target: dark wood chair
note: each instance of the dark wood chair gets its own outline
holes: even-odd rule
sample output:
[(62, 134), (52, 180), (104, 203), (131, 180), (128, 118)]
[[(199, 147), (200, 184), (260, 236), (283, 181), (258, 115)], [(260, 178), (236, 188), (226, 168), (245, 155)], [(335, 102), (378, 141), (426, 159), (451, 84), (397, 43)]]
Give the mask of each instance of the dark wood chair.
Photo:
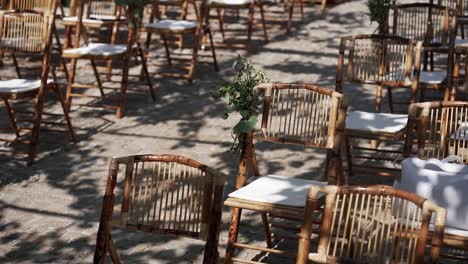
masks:
[[(152, 233), (161, 233), (185, 236), (206, 241), (203, 262), (213, 264), (218, 263), (218, 240), (222, 209), (222, 202), (225, 177), (209, 167), (189, 158), (173, 155), (138, 155), (111, 159), (103, 203), (94, 258), (94, 263), (104, 263), (108, 251), (113, 263), (120, 263), (120, 258), (111, 235), (111, 229), (116, 228), (126, 231), (136, 231)], [(119, 177), (123, 177), (122, 204), (117, 220), (113, 221), (117, 182)], [(124, 170), (119, 170), (122, 165)]]
[[(300, 221), (303, 217), (305, 196), (308, 189), (311, 185), (337, 184), (345, 184), (342, 171), (340, 153), (346, 108), (342, 95), (334, 91), (324, 88), (309, 84), (298, 84), (270, 83), (257, 86), (257, 96), (263, 96), (261, 128), (254, 132), (243, 135), (243, 145), (238, 173), (234, 192), (228, 195), (225, 205), (231, 207), (231, 219), (228, 242), (225, 259), (226, 263), (238, 262), (249, 263), (249, 261), (234, 257), (235, 248), (256, 250), (269, 253), (286, 255), (290, 252), (272, 248), (271, 232), (268, 217), (270, 217)], [(259, 170), (254, 145), (254, 139), (265, 142), (300, 145), (312, 148), (326, 150), (327, 156), (324, 167), (325, 175), (322, 181), (314, 181), (285, 176), (262, 175)], [(242, 209), (261, 212), (265, 231), (267, 247), (246, 244), (238, 241), (238, 235)], [(249, 168), (252, 168), (255, 178), (249, 179)]]
[[(320, 187), (314, 186), (308, 191), (305, 219), (301, 229), (297, 260), (297, 264), (306, 264), (309, 260), (315, 263), (438, 263), (447, 214), (446, 209), (439, 207), (432, 202), (416, 195), (387, 186), (379, 185), (370, 187), (350, 186), (328, 186)], [(309, 253), (311, 236), (317, 206), (325, 199), (325, 205), (321, 211), (322, 215), (318, 248), (314, 253)], [(433, 219), (434, 229), (430, 245), (430, 254), (426, 254), (426, 242), (429, 237), (431, 218)]]
[[(133, 27), (128, 27), (126, 44), (98, 43), (91, 43), (85, 38), (85, 45), (80, 48), (80, 38), (84, 35), (80, 33), (84, 26), (83, 22), (84, 16), (85, 1), (82, 1), (77, 10), (78, 21), (76, 26), (75, 43), (75, 47), (70, 49), (65, 49), (63, 53), (63, 57), (71, 60), (71, 67), (67, 86), (66, 101), (69, 108), (72, 104), (72, 98), (77, 97), (90, 97), (96, 99), (103, 99), (114, 101), (109, 103), (100, 102), (97, 104), (84, 103), (85, 106), (94, 106), (115, 109), (117, 118), (122, 118), (124, 114), (129, 76), (130, 58), (134, 55), (138, 56), (141, 60), (142, 70), (144, 79), (148, 88), (148, 93), (154, 102), (155, 94), (151, 77), (148, 71), (145, 55), (140, 43), (137, 42), (137, 33), (135, 33)], [(105, 95), (104, 89), (116, 90), (112, 88), (104, 87), (101, 81), (99, 73), (96, 68), (95, 61), (109, 61), (112, 60), (122, 62), (122, 68), (119, 92), (115, 95)], [(97, 85), (87, 85), (75, 82), (78, 60), (89, 60), (93, 69)], [(95, 89), (99, 89), (100, 96), (83, 93), (77, 93), (73, 91), (78, 89), (84, 90)], [(135, 19), (133, 10), (128, 10), (126, 19), (131, 20)], [(118, 32), (120, 23), (115, 23), (113, 30)], [(133, 21), (129, 21), (125, 24), (128, 26)], [(116, 17), (121, 17), (121, 13), (117, 13)], [(119, 7), (117, 11), (122, 10)], [(98, 2), (97, 0), (92, 1)]]
[[(146, 48), (150, 50), (151, 36), (153, 34), (159, 34), (163, 42), (166, 52), (167, 66), (172, 68), (177, 67), (181, 68), (187, 73), (162, 73), (163, 76), (180, 78), (186, 78), (190, 82), (192, 82), (198, 60), (198, 54), (200, 47), (203, 43), (204, 36), (208, 35), (210, 43), (210, 47), (215, 71), (219, 71), (210, 25), (208, 24), (206, 0), (200, 1), (200, 6), (195, 10), (199, 10), (198, 21), (194, 21), (186, 20), (186, 16), (188, 4), (188, 0), (182, 1), (175, 1), (170, 4), (175, 5), (181, 9), (180, 15), (180, 19), (172, 19), (162, 18), (160, 14), (162, 13), (161, 7), (163, 3), (168, 6), (169, 2), (161, 2), (157, 1), (152, 4), (152, 14), (149, 23), (144, 25), (144, 29), (147, 33)], [(192, 35), (193, 39), (191, 44), (192, 48), (192, 55), (188, 62), (182, 57), (183, 65), (173, 65), (173, 59), (171, 59), (171, 51), (169, 38), (174, 37), (178, 37), (182, 40), (185, 35)], [(179, 48), (183, 48), (183, 42), (184, 41), (179, 41)], [(157, 21), (153, 21), (156, 17)]]
[[(56, 95), (62, 107), (68, 134), (71, 140), (75, 141), (74, 133), (65, 103), (60, 89), (57, 84), (56, 75), (54, 69), (50, 66), (51, 46), (54, 26), (55, 12), (57, 8), (55, 0), (49, 0), (50, 12), (22, 11), (7, 11), (1, 14), (0, 21), (0, 49), (3, 53), (12, 55), (17, 77), (16, 79), (2, 79), (0, 82), (0, 97), (3, 101), (6, 107), (9, 118), (16, 137), (15, 142), (29, 143), (29, 150), (27, 154), (27, 164), (31, 165), (35, 157), (44, 110), (45, 93), (49, 89)], [(14, 113), (19, 113), (22, 111), (13, 111), (10, 100), (29, 99), (34, 102), (34, 109), (31, 120), (33, 124), (32, 128), (20, 127)], [(19, 54), (38, 55), (42, 60), (40, 75), (36, 78), (27, 78), (23, 74), (20, 66), (15, 57)], [(24, 132), (30, 133), (30, 140), (22, 139)]]

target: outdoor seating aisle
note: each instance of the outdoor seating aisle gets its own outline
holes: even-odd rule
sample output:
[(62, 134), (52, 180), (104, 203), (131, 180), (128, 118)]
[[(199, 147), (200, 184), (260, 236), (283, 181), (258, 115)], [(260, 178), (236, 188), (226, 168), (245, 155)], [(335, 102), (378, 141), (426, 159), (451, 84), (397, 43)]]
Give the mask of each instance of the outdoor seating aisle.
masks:
[[(289, 35), (284, 27), (276, 25), (268, 29), (268, 43), (265, 42), (259, 11), (255, 13), (253, 36), (248, 50), (236, 50), (215, 47), (219, 72), (214, 71), (209, 48), (197, 55), (205, 63), (198, 63), (192, 84), (185, 79), (172, 79), (157, 75), (161, 67), (153, 63), (155, 53), (164, 59), (164, 47), (153, 48), (148, 59), (148, 69), (156, 91), (156, 101), (149, 96), (129, 93), (126, 99), (125, 114), (121, 119), (115, 119), (115, 111), (102, 111), (76, 106), (69, 112), (78, 143), (69, 144), (67, 138), (53, 133), (41, 133), (35, 163), (28, 167), (6, 155), (0, 154), (0, 263), (22, 262), (61, 263), (90, 263), (93, 259), (104, 191), (106, 187), (109, 163), (112, 157), (156, 153), (183, 154), (227, 175), (223, 201), (234, 189), (240, 153), (227, 152), (232, 144), (231, 129), (238, 119), (235, 115), (224, 121), (221, 115), (226, 104), (212, 98), (212, 92), (228, 81), (233, 74), (232, 65), (238, 53), (251, 59), (257, 69), (264, 71), (272, 82), (303, 82), (334, 89), (336, 68), (341, 37), (368, 33), (372, 27), (366, 14), (366, 0), (357, 0), (327, 6), (324, 13), (320, 13), (319, 6), (306, 3), (304, 7), (304, 22), (300, 22), (299, 6), (295, 8), (294, 21)], [(160, 236), (156, 239), (143, 233), (128, 233), (117, 231), (111, 235), (124, 263), (202, 263), (204, 242), (182, 237)], [(320, 181), (324, 174), (326, 151), (298, 146), (282, 146), (277, 148), (273, 145), (257, 142), (256, 147), (260, 167), (264, 175), (294, 175)], [(265, 246), (261, 214), (245, 212), (239, 237), (253, 245)], [(354, 105), (367, 105), (370, 112), (375, 110), (375, 88), (350, 84), (343, 92)], [(231, 215), (228, 207), (223, 206), (219, 240), (219, 255), (224, 258)], [(75, 79), (89, 83), (94, 82), (94, 74), (89, 64), (78, 64)], [(282, 257), (260, 255), (255, 252), (240, 253), (242, 258), (275, 263), (289, 263)], [(392, 181), (353, 177), (353, 183), (388, 184)], [(211, 27), (215, 43), (222, 39), (215, 17)], [(140, 75), (141, 65), (131, 64), (130, 75)], [(145, 84), (128, 83), (129, 88), (147, 89)], [(62, 71), (58, 76), (62, 81), (58, 83), (63, 90), (66, 86), (66, 81)], [(0, 67), (0, 76), (8, 75), (9, 67)], [(50, 106), (53, 111), (60, 111), (60, 105), (55, 103)], [(64, 33), (63, 25), (57, 22), (58, 32)], [(7, 120), (1, 119), (0, 126), (8, 125)], [(0, 115), (6, 116), (4, 108), (0, 108)], [(239, 28), (241, 32), (245, 31), (244, 23)], [(31, 63), (41, 64), (32, 57)]]

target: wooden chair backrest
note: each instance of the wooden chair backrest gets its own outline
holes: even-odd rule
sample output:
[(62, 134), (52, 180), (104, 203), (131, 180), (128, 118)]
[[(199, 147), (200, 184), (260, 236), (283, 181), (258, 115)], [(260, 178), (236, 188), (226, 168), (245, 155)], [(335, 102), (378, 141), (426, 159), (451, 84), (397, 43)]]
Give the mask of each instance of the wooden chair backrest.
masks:
[(224, 177), (202, 164), (194, 160), (180, 156), (170, 155), (139, 155), (115, 159), (111, 160), (111, 178), (117, 176), (119, 165), (125, 166), (123, 195), (119, 226), (127, 230), (137, 230), (149, 232), (161, 232), (182, 235), (206, 240), (210, 228), (214, 220), (214, 210), (221, 208), (222, 196), (222, 191), (224, 184)]
[(31, 10), (48, 12), (52, 11), (58, 0), (10, 0), (9, 3), (9, 9), (12, 10)]
[(115, 0), (87, 0), (86, 3), (86, 10), (87, 10), (86, 14), (86, 18), (90, 19), (105, 20), (114, 20), (118, 17), (118, 13), (120, 14), (121, 9), (120, 7), (116, 5)]
[(333, 149), (337, 147), (337, 141), (339, 136), (339, 132), (343, 130), (344, 126), (344, 118), (346, 111), (346, 106), (342, 95), (332, 90), (309, 84), (300, 84), (271, 83), (267, 84), (262, 84), (256, 87), (259, 98), (263, 98), (262, 111), (261, 127), (255, 134), (255, 138), (261, 140), (289, 144), (298, 144), (310, 147), (329, 149)]
[[(188, 17), (187, 16), (189, 4), (191, 0), (153, 0), (149, 2), (153, 7), (151, 16), (154, 17), (153, 16), (157, 18), (158, 19), (162, 19), (161, 14), (167, 14), (168, 9), (172, 10), (177, 11), (178, 15), (177, 19), (178, 18), (184, 20)], [(198, 12), (199, 8), (198, 8), (195, 3), (196, 12)], [(170, 18), (173, 19), (175, 18)]]
[[(445, 102), (432, 102), (418, 103), (411, 105), (410, 110), (407, 136), (405, 150), (405, 156), (410, 156), (414, 154), (423, 159), (433, 158), (442, 159), (450, 155), (457, 155), (463, 163), (468, 163), (468, 102), (460, 101)], [(414, 150), (414, 145), (417, 141), (416, 147)]]
[(376, 94), (377, 110), (380, 111), (382, 98), (382, 87), (407, 88), (411, 90), (409, 99), (410, 103), (416, 102), (419, 83), (422, 43), (413, 41), (409, 39), (393, 35), (354, 35), (356, 36), (345, 37), (341, 39), (336, 77), (336, 91), (342, 93), (344, 88), (345, 83), (354, 83), (376, 85)]
[(308, 193), (307, 200), (305, 222), (301, 229), (301, 237), (308, 234), (314, 221), (313, 210), (318, 207), (319, 193), (325, 194), (325, 204), (323, 209), (317, 253), (299, 252), (304, 258), (323, 263), (425, 263), (424, 258), (431, 220), (434, 215), (434, 232), (432, 238), (430, 263), (437, 263), (439, 256), (445, 224), (446, 210), (419, 196), (387, 186), (380, 185), (367, 187), (353, 186), (345, 186), (339, 187), (330, 185), (322, 187), (312, 187)]
[(393, 34), (414, 40), (422, 41), (424, 47), (444, 47), (453, 48), (454, 41), (457, 11), (445, 6), (436, 5), (429, 3), (410, 3), (412, 4), (391, 5), (391, 15), (387, 21), (389, 23), (390, 18), (393, 24), (391, 26), (387, 26), (389, 33)]
[(45, 54), (50, 50), (51, 38), (54, 20), (54, 16), (53, 13), (48, 14), (34, 11), (7, 11), (2, 14), (0, 18), (0, 50), (7, 52), (37, 53), (41, 54)]

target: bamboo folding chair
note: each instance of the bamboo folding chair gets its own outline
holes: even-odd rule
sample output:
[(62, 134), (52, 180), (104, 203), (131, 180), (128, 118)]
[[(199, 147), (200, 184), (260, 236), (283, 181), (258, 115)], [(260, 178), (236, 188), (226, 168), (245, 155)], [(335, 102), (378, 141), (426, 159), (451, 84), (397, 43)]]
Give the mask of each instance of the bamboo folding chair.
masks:
[[(308, 188), (313, 185), (323, 185), (327, 182), (307, 180), (284, 176), (261, 175), (258, 168), (254, 145), (254, 139), (266, 142), (300, 145), (327, 151), (327, 159), (325, 163), (325, 180), (330, 184), (344, 184), (340, 155), (341, 140), (346, 110), (342, 95), (338, 93), (328, 89), (309, 84), (296, 84), (271, 83), (258, 85), (255, 89), (259, 99), (263, 95), (263, 103), (261, 129), (255, 133), (251, 132), (243, 135), (241, 158), (235, 187), (236, 191), (230, 194), (224, 205), (231, 207), (231, 220), (229, 232), (228, 245), (226, 250), (225, 263), (231, 263), (235, 261), (250, 263), (234, 257), (235, 248), (250, 249), (277, 254), (289, 255), (286, 251), (272, 248), (271, 233), (268, 216), (276, 218), (300, 221), (303, 216), (305, 196)], [(238, 242), (238, 235), (242, 209), (256, 211), (261, 213), (267, 241), (267, 248)], [(251, 165), (255, 176), (261, 177), (248, 184), (248, 173)]]
[[(186, 78), (190, 82), (192, 82), (198, 60), (198, 53), (203, 37), (207, 34), (209, 38), (215, 71), (219, 71), (211, 30), (208, 23), (207, 15), (206, 0), (200, 1), (200, 7), (195, 10), (199, 10), (198, 21), (193, 21), (185, 20), (187, 12), (188, 0), (185, 0), (180, 3), (174, 2), (174, 5), (180, 4), (181, 8), (181, 19), (176, 20), (172, 19), (162, 19), (160, 15), (161, 11), (159, 2), (153, 3), (152, 15), (151, 15), (149, 23), (144, 25), (144, 29), (147, 33), (146, 48), (150, 50), (151, 36), (152, 33), (159, 34), (163, 42), (165, 48), (167, 61), (169, 67), (176, 67), (172, 62), (169, 38), (172, 36), (179, 36), (180, 38), (179, 47), (182, 48), (183, 44), (182, 40), (185, 35), (193, 35), (192, 50), (192, 55), (188, 65), (182, 66), (182, 70), (188, 71), (186, 74), (174, 73), (162, 73), (163, 76), (182, 78)], [(159, 21), (154, 21), (155, 16)]]
[[(55, 11), (57, 7), (55, 0), (50, 0), (49, 2), (53, 11), (49, 13), (38, 12), (34, 11), (7, 11), (1, 14), (0, 21), (0, 50), (5, 53), (10, 54), (16, 58), (16, 54), (24, 54), (41, 56), (42, 62), (40, 73), (40, 77), (36, 79), (28, 79), (24, 77), (21, 68), (15, 59), (14, 64), (18, 79), (0, 80), (0, 97), (4, 103), (13, 129), (16, 137), (15, 142), (29, 143), (29, 149), (28, 153), (27, 164), (31, 165), (35, 157), (42, 120), (44, 104), (46, 90), (51, 89), (58, 98), (63, 110), (68, 133), (71, 140), (75, 141), (72, 125), (60, 90), (57, 84), (55, 70), (50, 68), (51, 45)], [(32, 121), (33, 125), (32, 129), (19, 126), (17, 118), (9, 101), (21, 99), (34, 99), (34, 112), (25, 112), (33, 115)], [(30, 140), (22, 140), (22, 132), (30, 132), (31, 136)], [(57, 122), (47, 122), (50, 124), (57, 124)], [(49, 72), (52, 75), (52, 79), (49, 78)]]
[[(102, 107), (116, 109), (116, 118), (123, 118), (128, 85), (130, 57), (136, 53), (141, 60), (142, 70), (148, 86), (148, 91), (153, 101), (155, 100), (155, 95), (151, 78), (148, 71), (146, 60), (143, 50), (140, 44), (136, 41), (138, 33), (134, 31), (133, 27), (128, 27), (127, 40), (125, 44), (91, 43), (87, 43), (85, 38), (85, 46), (79, 47), (81, 32), (83, 25), (82, 21), (83, 17), (84, 0), (78, 10), (78, 20), (76, 28), (75, 44), (75, 48), (64, 50), (63, 57), (71, 60), (71, 68), (68, 81), (66, 99), (67, 105), (71, 107), (73, 97), (86, 97), (116, 100), (117, 104), (101, 104)], [(106, 89), (102, 84), (94, 62), (99, 60), (103, 61), (116, 60), (121, 61), (123, 66), (121, 76), (121, 86), (116, 99), (104, 94), (104, 89)], [(90, 60), (98, 86), (81, 84), (75, 83), (75, 78), (78, 60)], [(79, 88), (89, 90), (90, 88), (99, 89), (100, 96), (83, 94), (84, 93), (75, 93), (73, 90)], [(133, 19), (133, 10), (128, 11), (127, 19)], [(118, 28), (116, 24), (113, 30), (117, 31)], [(91, 106), (88, 103), (84, 106)], [(107, 89), (114, 90), (112, 87)], [(125, 24), (129, 25), (130, 21)]]
[[(110, 44), (116, 44), (119, 25), (126, 22), (126, 20), (122, 8), (116, 5), (115, 0), (83, 0), (85, 3), (85, 12), (83, 13), (82, 24), (81, 32), (84, 38), (88, 38), (87, 29), (96, 30), (109, 29), (111, 30), (110, 39)], [(78, 9), (77, 5), (80, 1), (76, 0), (72, 0), (70, 6), (70, 11), (69, 15), (62, 18), (62, 22), (65, 27), (65, 39), (64, 48), (66, 49), (70, 48), (72, 33), (74, 28), (76, 31), (76, 26), (79, 19), (76, 13)], [(112, 60), (110, 59), (107, 63), (107, 79), (110, 80), (112, 73)]]
[(257, 2), (254, 0), (209, 0), (207, 3), (208, 8), (207, 13), (207, 19), (210, 20), (210, 13), (211, 9), (216, 9), (220, 32), (221, 32), (223, 43), (226, 43), (226, 38), (224, 26), (225, 20), (224, 22), (225, 10), (234, 10), (238, 15), (241, 10), (248, 10), (247, 23), (247, 41), (245, 45), (241, 43), (233, 43), (228, 45), (229, 47), (234, 48), (249, 48), (251, 42), (254, 24), (254, 14), (256, 5), (260, 6), (262, 25), (264, 37), (265, 41), (268, 42), (268, 38), (264, 13), (263, 6), (266, 4), (261, 2)]
[[(42, 12), (51, 13), (53, 12), (51, 2), (50, 0), (34, 0), (36, 1), (28, 0), (8, 0), (8, 10), (22, 11), (20, 10), (30, 11), (32, 10)], [(56, 43), (55, 51), (56, 49), (59, 54), (61, 62), (61, 66), (62, 66), (66, 77), (68, 80), (68, 72), (66, 62), (62, 57), (62, 53), (63, 49), (58, 31), (56, 27), (55, 19), (54, 18), (53, 31), (53, 37)], [(64, 13), (63, 6), (61, 1), (57, 0), (57, 9), (61, 10), (62, 16)], [(55, 18), (59, 17), (55, 11)], [(15, 59), (15, 57), (12, 58)]]
[[(370, 187), (350, 186), (335, 186), (311, 187), (307, 195), (306, 212), (304, 223), (301, 228), (297, 264), (305, 264), (309, 260), (315, 263), (438, 263), (447, 214), (446, 209), (440, 207), (430, 201), (411, 193), (403, 191), (388, 186), (379, 185)], [(320, 228), (320, 237), (317, 252), (309, 253), (312, 228), (314, 224), (314, 212), (319, 204), (323, 203), (321, 199), (325, 199)], [(432, 217), (435, 228), (430, 243), (430, 256), (425, 255), (428, 237)]]
[[(111, 237), (111, 228), (117, 228), (127, 231), (139, 231), (153, 233), (162, 233), (185, 236), (206, 241), (203, 263), (218, 264), (218, 241), (222, 209), (222, 200), (225, 177), (213, 169), (194, 160), (182, 156), (168, 155), (137, 155), (111, 159), (109, 173), (103, 202), (94, 258), (94, 263), (104, 263), (108, 251), (113, 263), (121, 263), (116, 246)], [(117, 192), (115, 191), (119, 174), (123, 179), (122, 202), (118, 218), (113, 221), (115, 203)], [(124, 166), (125, 170), (119, 173), (119, 166)]]
[[(342, 38), (340, 47), (336, 81), (336, 92), (343, 92), (345, 84), (363, 84), (376, 87), (375, 112), (359, 111), (349, 111), (346, 119), (345, 140), (348, 168), (348, 175), (352, 176), (355, 169), (364, 172), (375, 171), (375, 175), (390, 176), (398, 174), (398, 170), (387, 166), (382, 166), (367, 163), (374, 161), (385, 162), (394, 161), (395, 157), (388, 156), (401, 154), (401, 150), (377, 147), (377, 141), (398, 142), (404, 135), (404, 129), (407, 123), (407, 114), (395, 114), (392, 90), (401, 89), (410, 91), (409, 103), (416, 102), (419, 82), (421, 42), (416, 43), (403, 37), (387, 35), (357, 35), (355, 36)], [(371, 139), (371, 147), (360, 146), (356, 144), (351, 147), (350, 138), (361, 139)], [(382, 113), (383, 91), (385, 87), (387, 91), (389, 113)], [(358, 166), (353, 166), (352, 158), (367, 162), (359, 162)], [(355, 150), (359, 152), (351, 154)]]
[[(393, 14), (390, 19), (392, 19), (393, 25), (389, 27), (390, 33), (417, 41), (422, 41), (425, 55), (423, 61), (424, 68), (420, 73), (420, 78), (419, 82), (420, 88), (420, 101), (424, 101), (425, 89), (435, 89), (443, 92), (444, 101), (449, 99), (448, 89), (451, 85), (451, 75), (453, 68), (453, 62), (456, 28), (456, 10), (450, 8), (445, 6), (434, 5), (430, 3), (413, 3), (411, 4), (393, 5), (391, 8)], [(447, 63), (444, 69), (434, 70), (434, 53), (440, 53), (447, 54)], [(427, 69), (430, 62), (430, 71)]]
[(450, 155), (455, 155), (459, 157), (461, 162), (468, 164), (468, 102), (460, 101), (447, 101), (443, 102), (428, 102), (412, 104), (410, 108), (405, 149), (405, 157), (416, 155), (423, 159), (433, 158), (442, 159)]
[[(457, 155), (461, 163), (468, 164), (468, 102), (464, 101), (446, 101), (444, 102), (428, 102), (412, 104), (410, 108), (405, 149), (405, 157), (416, 156), (422, 159), (436, 158), (437, 159), (443, 159), (450, 155)], [(468, 236), (466, 231), (451, 228), (446, 230), (443, 243), (443, 247), (461, 251), (468, 252)], [(455, 259), (462, 258), (466, 263), (466, 257), (451, 255), (449, 259)]]

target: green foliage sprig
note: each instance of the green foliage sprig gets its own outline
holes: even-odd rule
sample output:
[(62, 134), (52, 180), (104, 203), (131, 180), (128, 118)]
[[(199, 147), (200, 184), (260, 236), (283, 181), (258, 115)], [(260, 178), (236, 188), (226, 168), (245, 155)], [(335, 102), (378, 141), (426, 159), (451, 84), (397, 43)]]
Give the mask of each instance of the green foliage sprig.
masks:
[(385, 25), (390, 5), (390, 1), (388, 0), (368, 0), (367, 6), (369, 11), (368, 15), (371, 22), (375, 22), (378, 23), (378, 33), (382, 34), (385, 33)]
[(254, 130), (257, 122), (258, 114), (258, 106), (261, 102), (258, 100), (254, 89), (256, 85), (269, 81), (265, 73), (255, 69), (251, 61), (244, 57), (238, 55), (234, 63), (233, 67), (235, 71), (235, 75), (233, 81), (226, 84), (214, 92), (214, 98), (218, 99), (225, 98), (230, 108), (221, 115), (226, 120), (231, 112), (236, 112), (240, 114), (241, 118), (232, 129), (232, 134), (234, 141), (231, 150), (240, 150), (243, 144), (241, 134)]

